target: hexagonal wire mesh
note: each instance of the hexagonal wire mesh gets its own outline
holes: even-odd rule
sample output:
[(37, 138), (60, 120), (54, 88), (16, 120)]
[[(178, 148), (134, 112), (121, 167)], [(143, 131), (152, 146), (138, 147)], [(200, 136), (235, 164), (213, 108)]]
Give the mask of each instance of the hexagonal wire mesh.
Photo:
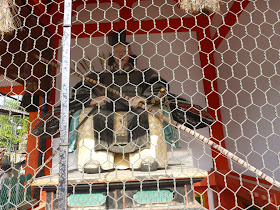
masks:
[[(279, 74), (280, 26), (279, 21), (280, 7), (277, 0), (265, 1), (258, 0), (254, 1), (240, 0), (235, 1), (157, 0), (138, 0), (73, 1), (69, 1), (2, 0), (0, 13), (1, 47), (0, 90), (1, 164), (1, 208), (74, 209), (176, 209), (180, 208), (201, 209), (277, 209), (280, 201), (279, 186), (279, 147), (277, 143), (279, 136)], [(68, 19), (63, 21), (64, 10)]]

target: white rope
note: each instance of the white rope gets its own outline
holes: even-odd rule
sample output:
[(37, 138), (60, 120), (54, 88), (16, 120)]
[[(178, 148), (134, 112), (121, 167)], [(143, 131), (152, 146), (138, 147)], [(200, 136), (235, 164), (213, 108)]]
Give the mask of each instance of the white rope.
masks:
[(179, 4), (179, 8), (183, 10), (187, 13), (193, 14), (197, 14), (201, 12), (209, 12), (207, 13), (215, 12), (219, 12), (220, 10), (220, 1), (218, 0), (178, 0)]
[(12, 0), (0, 0), (0, 34), (3, 33), (9, 33), (20, 27), (21, 23), (18, 17), (17, 16), (17, 11), (16, 6)]

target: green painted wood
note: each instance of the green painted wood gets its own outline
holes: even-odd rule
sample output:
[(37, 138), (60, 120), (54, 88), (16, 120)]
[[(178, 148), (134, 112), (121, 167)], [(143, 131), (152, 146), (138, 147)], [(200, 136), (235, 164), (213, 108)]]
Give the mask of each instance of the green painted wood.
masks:
[(169, 191), (171, 190), (167, 190), (163, 189), (165, 190), (144, 190), (136, 192), (133, 196), (134, 200), (139, 203), (159, 203), (168, 202), (172, 201), (173, 197), (173, 192)]
[(17, 185), (18, 179), (16, 177), (12, 177), (10, 180), (10, 188), (9, 192), (10, 190), (9, 197), (9, 208), (12, 208), (16, 206), (16, 202), (17, 190)]
[(1, 185), (2, 187), (1, 186), (0, 199), (0, 205), (1, 203), (0, 209), (4, 210), (8, 209), (8, 198), (9, 190), (8, 191), (9, 184), (9, 180), (10, 179), (6, 178), (2, 181)]
[[(26, 176), (22, 175), (18, 179), (14, 177), (10, 178), (5, 178), (2, 183), (0, 183), (2, 187), (1, 189), (0, 196), (0, 209), (6, 210), (6, 209), (10, 208), (14, 208), (18, 205), (25, 201), (31, 200), (31, 187), (27, 187), (26, 190), (24, 184), (33, 177), (30, 173)], [(24, 199), (24, 195), (26, 191), (26, 196)]]
[(17, 198), (16, 203), (17, 205), (21, 204), (24, 200), (24, 190), (25, 176), (23, 175), (22, 174), (19, 178), (18, 187)]
[[(29, 200), (31, 200), (31, 186), (30, 186), (26, 188), (26, 198), (27, 202)], [(32, 176), (31, 174), (27, 174), (26, 177), (26, 184), (28, 181), (29, 180), (33, 177)]]
[(76, 193), (74, 194), (70, 194), (68, 198), (68, 202), (70, 206), (99, 206), (106, 202), (106, 196), (101, 193)]

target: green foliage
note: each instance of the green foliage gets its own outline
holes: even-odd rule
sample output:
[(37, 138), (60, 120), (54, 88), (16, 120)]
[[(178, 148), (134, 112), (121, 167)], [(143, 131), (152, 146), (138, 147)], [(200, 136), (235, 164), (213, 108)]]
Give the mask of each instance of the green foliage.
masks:
[[(0, 114), (0, 148), (3, 148), (9, 146), (11, 141), (12, 144), (16, 143), (21, 142), (22, 138), (22, 136), (26, 133), (28, 133), (29, 120), (28, 116), (24, 116), (24, 117), (20, 115), (9, 116), (9, 115)], [(4, 106), (8, 108), (11, 108), (20, 110), (20, 104), (18, 101), (14, 100), (5, 100)]]

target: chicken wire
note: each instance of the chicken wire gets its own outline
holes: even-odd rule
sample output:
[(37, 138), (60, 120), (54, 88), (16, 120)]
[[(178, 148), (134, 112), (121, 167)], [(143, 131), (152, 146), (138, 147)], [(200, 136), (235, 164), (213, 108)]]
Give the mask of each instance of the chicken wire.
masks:
[[(280, 32), (279, 17), (280, 6), (276, 0), (266, 1), (205, 1), (205, 5), (200, 1), (151, 0), (135, 1), (39, 1), (24, 1), (1, 1), (2, 8), (10, 7), (18, 28), (12, 32), (2, 31), (0, 80), (1, 92), (1, 191), (1, 208), (62, 209), (174, 209), (178, 208), (205, 209), (277, 209), (279, 205), (279, 130), (279, 36)], [(133, 61), (130, 65), (139, 72), (134, 78), (144, 80), (135, 84), (126, 77), (121, 86), (114, 78), (126, 73), (114, 65), (115, 48), (120, 42), (126, 47), (121, 58), (115, 59), (121, 62), (127, 52), (131, 52), (130, 57)], [(133, 143), (135, 150), (127, 152), (115, 152), (114, 144), (124, 147), (123, 139), (116, 136), (128, 135), (131, 141), (137, 130), (146, 134), (149, 145)], [(138, 91), (136, 95), (148, 99), (142, 107), (146, 112), (131, 107), (133, 94), (126, 89), (132, 87)], [(186, 121), (184, 125), (194, 129), (196, 137), (185, 132), (179, 124), (171, 125), (179, 109)], [(146, 121), (139, 117), (150, 111), (148, 105), (156, 109), (156, 113), (165, 113), (167, 124), (157, 118), (155, 113), (147, 114)], [(141, 167), (142, 161), (154, 154), (158, 169), (154, 169), (151, 163), (146, 170)], [(199, 122), (194, 126), (190, 120), (195, 115), (200, 122), (213, 118), (214, 122), (200, 129)], [(108, 104), (89, 105), (93, 99), (103, 94)], [(85, 165), (90, 160), (98, 161), (98, 171), (90, 169), (84, 171)], [(137, 118), (137, 125), (129, 128), (128, 124), (131, 115)], [(116, 142), (100, 150), (104, 138)], [(167, 141), (166, 128), (170, 128), (174, 141)], [(20, 133), (18, 123), (22, 125), (29, 123), (28, 130)], [(111, 45), (109, 36), (114, 31), (118, 40)], [(165, 87), (165, 92), (160, 97), (157, 87)], [(110, 88), (120, 91), (121, 96), (111, 94)], [(147, 76), (151, 71), (156, 74), (150, 81)], [(125, 110), (118, 110), (118, 104), (125, 104)], [(87, 120), (78, 128), (75, 127), (87, 116)], [(105, 92), (97, 86), (106, 83)], [(122, 32), (127, 33), (123, 42), (120, 37)], [(101, 111), (109, 104), (110, 112)], [(90, 73), (95, 82), (87, 81)], [(155, 106), (152, 99), (161, 98)], [(4, 103), (10, 96), (14, 102)], [(105, 82), (113, 75), (112, 82)], [(200, 3), (199, 10), (193, 11)], [(16, 142), (21, 142), (18, 150)], [(210, 140), (216, 144), (209, 145)]]

